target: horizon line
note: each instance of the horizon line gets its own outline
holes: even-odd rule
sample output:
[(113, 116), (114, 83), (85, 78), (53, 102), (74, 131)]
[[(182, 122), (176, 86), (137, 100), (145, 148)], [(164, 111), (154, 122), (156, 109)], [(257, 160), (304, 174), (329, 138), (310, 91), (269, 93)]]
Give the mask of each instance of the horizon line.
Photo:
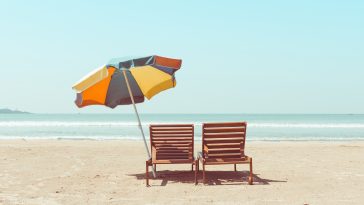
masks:
[[(156, 114), (163, 115), (212, 115), (364, 115), (364, 113), (140, 113), (138, 114), (149, 115), (147, 114), (156, 115)], [(95, 114), (99, 114), (118, 115), (122, 114), (129, 115), (133, 115), (136, 114), (132, 112), (124, 113), (104, 113), (100, 112), (90, 113), (66, 113), (68, 112), (60, 113), (55, 112), (53, 113), (52, 112), (46, 113), (29, 112), (25, 113), (17, 113), (19, 114), (77, 114), (82, 115)]]

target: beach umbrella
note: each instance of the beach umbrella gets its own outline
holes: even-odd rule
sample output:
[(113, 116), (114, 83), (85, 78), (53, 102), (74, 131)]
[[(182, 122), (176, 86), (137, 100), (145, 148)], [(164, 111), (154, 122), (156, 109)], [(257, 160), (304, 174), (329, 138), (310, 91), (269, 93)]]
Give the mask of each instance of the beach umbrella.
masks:
[[(72, 87), (77, 93), (75, 104), (80, 108), (90, 105), (104, 105), (111, 108), (114, 108), (119, 105), (127, 105), (132, 104), (137, 117), (138, 125), (142, 135), (146, 151), (147, 151), (148, 159), (151, 157), (147, 144), (137, 109), (135, 104), (144, 102), (144, 98), (150, 99), (157, 94), (162, 91), (176, 86), (176, 82), (174, 74), (181, 66), (182, 60), (169, 58), (154, 55), (140, 58), (131, 59), (123, 61), (114, 61), (93, 71), (76, 83)], [(155, 177), (155, 172), (153, 168), (153, 174)]]

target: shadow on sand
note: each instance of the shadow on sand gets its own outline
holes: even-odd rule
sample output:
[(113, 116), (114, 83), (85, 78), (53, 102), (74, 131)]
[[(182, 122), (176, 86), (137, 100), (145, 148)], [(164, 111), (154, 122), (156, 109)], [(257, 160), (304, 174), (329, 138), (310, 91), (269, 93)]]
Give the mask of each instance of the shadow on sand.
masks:
[[(206, 171), (206, 185), (240, 185), (244, 184), (248, 185), (248, 181), (249, 171)], [(153, 174), (149, 173), (150, 178), (150, 182), (152, 186), (165, 186), (169, 183), (189, 183), (194, 184), (194, 171), (173, 171), (165, 170), (157, 172), (157, 178), (153, 179), (152, 175)], [(275, 182), (288, 182), (284, 180), (278, 180), (268, 179), (262, 178), (258, 176), (260, 174), (254, 174), (254, 185), (268, 185)], [(138, 174), (132, 174), (128, 176), (135, 176), (139, 180), (145, 180), (145, 173)], [(200, 170), (198, 177), (199, 184), (202, 184), (202, 173)], [(157, 185), (156, 181), (160, 181), (161, 179), (161, 184)]]

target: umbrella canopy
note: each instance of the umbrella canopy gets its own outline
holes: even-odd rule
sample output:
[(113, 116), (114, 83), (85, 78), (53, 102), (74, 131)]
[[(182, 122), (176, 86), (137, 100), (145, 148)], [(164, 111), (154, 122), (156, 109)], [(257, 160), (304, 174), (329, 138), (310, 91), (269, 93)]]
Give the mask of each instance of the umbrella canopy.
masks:
[(129, 84), (133, 98), (135, 103), (139, 103), (144, 102), (145, 97), (150, 100), (155, 95), (162, 91), (176, 86), (176, 82), (174, 74), (181, 66), (182, 60), (169, 58), (154, 55), (149, 57), (138, 58), (120, 62), (116, 64), (108, 64), (92, 72), (83, 78), (72, 87), (77, 91), (77, 97), (75, 102), (78, 107), (82, 107), (90, 105), (105, 105), (111, 108), (114, 108), (119, 105), (133, 104), (129, 91), (128, 93), (127, 79)]

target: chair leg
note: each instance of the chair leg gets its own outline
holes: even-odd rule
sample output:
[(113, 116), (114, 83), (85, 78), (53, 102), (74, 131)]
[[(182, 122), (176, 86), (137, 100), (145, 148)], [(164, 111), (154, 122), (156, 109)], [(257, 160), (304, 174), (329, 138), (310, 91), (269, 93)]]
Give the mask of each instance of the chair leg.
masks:
[(197, 179), (198, 169), (198, 163), (199, 163), (197, 159), (195, 162), (195, 185), (199, 184), (198, 183)]
[(234, 171), (236, 172), (237, 171), (236, 164), (234, 164)]
[(156, 165), (155, 163), (154, 166), (154, 171), (157, 172)]
[(146, 161), (146, 177), (145, 175), (146, 181), (146, 186), (149, 187), (149, 163), (150, 162)]
[(191, 164), (191, 171), (195, 170), (194, 169), (194, 164)]
[(205, 170), (205, 165), (203, 162), (203, 183), (205, 184), (206, 183)]
[(250, 169), (249, 184), (252, 185), (253, 183), (253, 169), (252, 165), (253, 167), (252, 162), (252, 157), (250, 160)]

